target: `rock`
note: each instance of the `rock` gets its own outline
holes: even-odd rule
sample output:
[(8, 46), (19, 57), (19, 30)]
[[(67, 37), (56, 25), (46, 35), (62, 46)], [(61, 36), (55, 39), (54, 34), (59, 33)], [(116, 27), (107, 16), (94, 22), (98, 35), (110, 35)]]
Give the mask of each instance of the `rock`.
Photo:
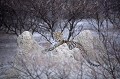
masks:
[(43, 48), (39, 46), (39, 45), (34, 39), (32, 35), (29, 31), (26, 31), (24, 32), (20, 35), (19, 36), (17, 39), (18, 46), (20, 51), (26, 53), (28, 53), (34, 51), (35, 53), (36, 49), (38, 52), (39, 49), (43, 49)]
[(60, 46), (56, 48), (52, 51), (51, 51), (44, 53), (42, 52), (45, 52), (43, 47), (42, 47), (39, 45), (38, 44), (34, 39), (32, 35), (29, 31), (26, 31), (24, 32), (20, 35), (19, 36), (17, 40), (19, 49), (19, 52), (17, 53), (21, 53), (27, 56), (32, 55), (30, 56), (34, 56), (36, 54), (38, 56), (40, 56), (39, 60), (42, 56), (47, 57), (47, 56), (54, 60), (51, 61), (55, 61), (61, 63), (65, 62), (69, 62), (70, 60), (74, 60), (74, 58), (73, 54), (77, 51), (79, 51), (75, 49), (73, 50), (69, 50), (68, 46), (67, 45), (67, 44), (60, 45)]
[[(68, 46), (67, 45), (67, 44), (60, 45), (60, 46), (51, 51), (43, 53), (44, 48), (38, 45), (37, 43), (32, 36), (32, 34), (30, 32), (26, 31), (24, 32), (18, 37), (18, 41), (17, 41), (18, 43), (19, 51), (15, 60), (15, 67), (16, 67), (21, 70), (24, 71), (26, 70), (25, 66), (27, 66), (27, 68), (33, 72), (34, 70), (34, 68), (38, 70), (44, 67), (47, 72), (46, 67), (47, 69), (51, 69), (53, 73), (54, 74), (65, 69), (70, 70), (70, 71), (74, 70), (78, 71), (76, 70), (79, 69), (74, 66), (79, 65), (77, 61), (74, 58), (73, 54), (77, 52), (78, 51), (73, 50), (69, 50)], [(21, 72), (20, 75), (22, 74)], [(66, 72), (68, 72), (67, 70)], [(55, 74), (54, 76), (56, 76)]]
[[(76, 78), (76, 75), (73, 74), (76, 74), (77, 70), (78, 72), (79, 70), (80, 69), (82, 65), (79, 63), (84, 63), (84, 61), (81, 55), (80, 56), (80, 51), (76, 48), (71, 50), (69, 49), (66, 43), (65, 43), (61, 45), (56, 48), (52, 51), (51, 51), (46, 54), (49, 54), (50, 60), (53, 65), (54, 65), (53, 70), (54, 68), (53, 72), (57, 73), (55, 74), (52, 76), (56, 77), (56, 74), (59, 76), (60, 77), (54, 78), (56, 79), (60, 79), (58, 78), (61, 77), (62, 78), (63, 76), (63, 79), (64, 79), (64, 76), (69, 75), (69, 79), (73, 79)], [(76, 62), (75, 56), (76, 58), (75, 54), (76, 55), (80, 57), (78, 58), (82, 60), (78, 62), (77, 60)]]
[[(89, 67), (83, 66), (85, 65), (84, 60), (82, 56), (80, 51), (76, 48), (71, 50), (70, 51), (68, 47), (65, 43), (57, 47), (53, 50), (48, 52), (42, 51), (45, 50), (44, 47), (39, 46), (32, 36), (31, 32), (25, 31), (18, 37), (18, 43), (19, 51), (16, 57), (15, 62), (15, 67), (20, 70), (19, 74), (26, 79), (31, 79), (31, 76), (23, 76), (27, 74), (22, 73), (20, 72), (26, 72), (28, 75), (29, 73), (30, 72), (32, 76), (36, 78), (39, 77), (34, 73), (42, 74), (40, 75), (41, 79), (47, 79), (46, 77), (48, 74), (51, 79), (56, 78), (58, 79), (63, 77), (64, 78), (66, 77), (70, 79), (74, 79), (78, 77), (77, 75), (81, 72), (81, 67), (84, 70), (83, 75), (84, 76), (86, 75), (86, 71), (87, 72), (91, 70), (87, 68)], [(80, 60), (81, 61), (76, 61), (76, 56), (78, 60)], [(92, 45), (91, 43), (90, 45)], [(87, 39), (86, 40), (87, 42)], [(28, 71), (29, 69), (29, 72)], [(49, 74), (50, 73), (52, 74)]]
[(28, 62), (30, 61), (30, 63), (33, 58), (34, 58), (38, 60), (39, 57), (39, 59), (43, 57), (42, 56), (41, 53), (42, 55), (42, 50), (44, 50), (44, 48), (39, 45), (35, 40), (32, 35), (29, 31), (26, 31), (24, 32), (20, 35), (19, 36), (17, 39), (18, 47), (18, 53), (17, 54), (18, 58), (17, 59), (24, 57), (22, 58), (27, 60), (25, 61)]
[(106, 51), (104, 46), (102, 42), (102, 40), (100, 40), (98, 34), (92, 31), (88, 30), (83, 30), (85, 31), (81, 31), (81, 32), (75, 39), (75, 41), (81, 44), (87, 52), (88, 55), (87, 58), (88, 56), (91, 61), (96, 63), (98, 61), (102, 62), (100, 61), (102, 61), (102, 57), (105, 56)]
[(68, 62), (71, 63), (74, 61), (75, 62), (73, 54), (74, 54), (76, 49), (70, 50), (69, 49), (67, 45), (67, 43), (66, 45), (65, 43), (61, 45), (52, 51), (51, 50), (52, 54), (52, 57), (55, 59), (53, 60), (58, 62), (59, 61), (61, 63), (67, 62), (68, 64)]
[(42, 49), (43, 50), (45, 49), (37, 43), (30, 32), (28, 31), (26, 31), (24, 32), (20, 35), (19, 36), (17, 39), (18, 47), (18, 52), (15, 57), (14, 64), (14, 69), (15, 67), (21, 76), (23, 73), (19, 72), (18, 69), (24, 72), (26, 72), (26, 67), (31, 70), (32, 73), (34, 71), (33, 64), (36, 69), (38, 65), (43, 65), (47, 64), (43, 62), (45, 62), (45, 57), (42, 53)]

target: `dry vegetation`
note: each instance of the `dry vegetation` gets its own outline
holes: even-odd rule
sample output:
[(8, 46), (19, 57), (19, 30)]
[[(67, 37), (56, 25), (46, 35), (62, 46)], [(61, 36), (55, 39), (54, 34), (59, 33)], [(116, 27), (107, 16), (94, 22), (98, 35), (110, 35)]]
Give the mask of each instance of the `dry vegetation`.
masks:
[[(97, 67), (96, 67), (88, 65), (87, 67), (91, 70), (87, 76), (92, 79), (101, 79), (100, 77), (102, 77), (102, 79), (118, 79), (120, 78), (120, 30), (120, 1), (118, 0), (0, 0), (0, 30), (5, 32), (6, 33), (13, 33), (17, 35), (17, 36), (23, 32), (24, 31), (31, 31), (32, 33), (37, 32), (43, 36), (48, 42), (52, 44), (51, 39), (54, 40), (54, 33), (58, 31), (58, 29), (60, 33), (63, 33), (66, 29), (68, 30), (68, 34), (66, 39), (64, 40), (69, 41), (73, 41), (74, 37), (79, 34), (84, 27), (82, 26), (77, 27), (77, 23), (81, 22), (83, 19), (88, 20), (88, 21), (92, 27), (95, 27), (91, 30), (94, 30), (99, 36), (99, 38), (102, 42), (106, 51), (106, 52), (105, 56), (101, 57), (102, 61), (102, 62), (98, 60), (97, 62), (101, 66)], [(26, 64), (27, 63), (20, 59), (21, 60), (20, 62), (22, 66), (24, 71), (21, 70), (23, 69), (14, 68), (21, 72), (25, 73), (22, 75), (23, 79), (27, 76), (30, 79), (44, 79), (41, 77), (46, 76), (46, 79), (72, 79), (72, 73), (74, 72), (77, 77), (75, 78), (78, 79), (86, 79), (83, 76), (84, 69), (83, 64), (84, 66), (85, 62), (78, 62), (75, 68), (77, 69), (71, 69), (71, 67), (69, 67), (69, 63), (65, 64), (65, 68), (57, 66), (57, 70), (52, 71), (52, 67), (56, 66), (55, 63), (45, 59), (45, 61), (48, 61), (44, 69), (42, 65), (38, 66), (37, 65), (36, 60), (31, 61), (30, 64), (32, 63), (32, 70), (28, 68), (27, 68)], [(77, 32), (75, 28), (79, 28), (79, 32)], [(5, 68), (1, 65), (0, 66), (0, 70), (1, 69)], [(56, 75), (56, 78), (52, 78), (55, 77), (55, 76), (52, 75)], [(13, 67), (13, 62), (12, 65)]]

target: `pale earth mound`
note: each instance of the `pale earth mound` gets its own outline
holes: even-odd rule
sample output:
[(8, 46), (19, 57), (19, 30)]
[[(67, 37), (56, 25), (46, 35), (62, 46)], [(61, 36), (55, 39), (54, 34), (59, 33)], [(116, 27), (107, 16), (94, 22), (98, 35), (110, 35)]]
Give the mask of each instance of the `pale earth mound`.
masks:
[[(45, 50), (45, 48), (39, 45), (34, 39), (31, 33), (27, 31), (25, 31), (18, 37), (17, 41), (19, 50), (15, 58), (14, 65), (13, 65), (16, 70), (14, 71), (18, 73), (18, 77), (17, 79), (38, 79), (49, 79), (47, 78), (54, 79), (62, 79), (60, 78), (67, 79), (81, 79), (79, 78), (87, 79), (85, 78), (89, 79), (94, 78), (95, 71), (97, 71), (99, 72), (98, 78), (101, 79), (102, 79), (102, 76), (99, 74), (102, 74), (101, 70), (103, 69), (90, 66), (83, 58), (81, 55), (80, 51), (76, 48), (72, 49), (74, 50), (69, 50), (69, 49), (66, 43), (58, 47), (52, 51), (47, 52), (43, 51)], [(82, 31), (75, 39), (75, 41), (81, 43), (86, 51), (87, 51), (89, 57), (93, 62), (97, 63), (99, 61), (97, 60), (102, 61), (101, 58), (100, 58), (104, 53), (105, 51), (104, 46), (97, 36), (93, 34), (94, 33), (88, 30), (84, 30), (86, 31)], [(76, 60), (76, 56), (78, 60), (79, 58), (79, 61)], [(98, 70), (100, 69), (101, 71)], [(99, 56), (100, 54), (100, 57)], [(94, 74), (91, 74), (92, 73)]]

